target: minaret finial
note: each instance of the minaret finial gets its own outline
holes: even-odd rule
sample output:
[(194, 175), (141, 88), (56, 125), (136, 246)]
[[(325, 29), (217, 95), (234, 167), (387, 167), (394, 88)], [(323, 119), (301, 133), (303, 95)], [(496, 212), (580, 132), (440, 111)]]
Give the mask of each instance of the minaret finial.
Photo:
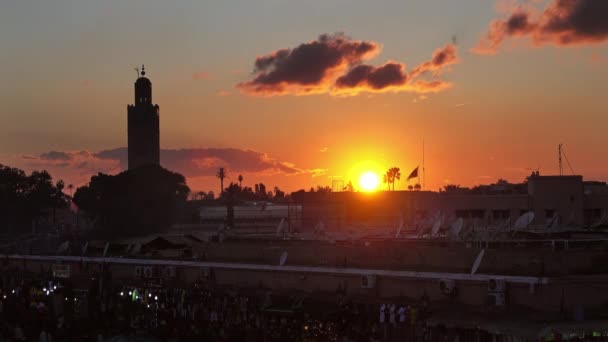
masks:
[(145, 71), (145, 66), (142, 64), (141, 76), (145, 76), (146, 72)]

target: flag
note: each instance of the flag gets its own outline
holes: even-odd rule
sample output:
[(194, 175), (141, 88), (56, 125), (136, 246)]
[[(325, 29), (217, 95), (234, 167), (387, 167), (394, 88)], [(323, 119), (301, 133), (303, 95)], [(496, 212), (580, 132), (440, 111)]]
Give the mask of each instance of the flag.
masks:
[(410, 174), (407, 179), (407, 181), (408, 181), (413, 178), (417, 178), (418, 176), (418, 171), (419, 167), (416, 167)]

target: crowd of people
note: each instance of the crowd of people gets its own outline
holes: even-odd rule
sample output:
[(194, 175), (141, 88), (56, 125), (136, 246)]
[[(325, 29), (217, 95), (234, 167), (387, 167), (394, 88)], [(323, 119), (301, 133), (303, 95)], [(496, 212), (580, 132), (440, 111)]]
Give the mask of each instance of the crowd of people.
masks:
[(300, 342), (325, 341), (348, 342), (435, 341), (479, 341), (492, 340), (492, 336), (481, 331), (470, 331), (427, 326), (428, 302), (424, 297), (415, 303), (400, 302), (379, 304), (357, 303), (340, 293), (328, 300), (321, 302), (309, 301), (306, 296), (278, 296), (269, 292), (195, 286), (184, 289), (159, 284), (117, 285), (103, 279), (92, 278), (87, 286), (78, 286), (57, 280), (33, 281), (10, 279), (3, 277), (0, 284), (0, 341), (34, 341), (43, 342), (66, 341), (255, 341), (274, 342), (293, 341)]
[(93, 277), (85, 288), (56, 280), (30, 281), (3, 278), (0, 287), (0, 341), (105, 341), (136, 338), (163, 341), (386, 341), (414, 339), (420, 311), (417, 306), (389, 304), (375, 305), (349, 302), (341, 295), (336, 295), (336, 301), (326, 304), (310, 303), (302, 297), (280, 297), (267, 292), (247, 293), (235, 290), (205, 288), (196, 286), (188, 289), (171, 288), (157, 284), (147, 284), (136, 286), (116, 286)]

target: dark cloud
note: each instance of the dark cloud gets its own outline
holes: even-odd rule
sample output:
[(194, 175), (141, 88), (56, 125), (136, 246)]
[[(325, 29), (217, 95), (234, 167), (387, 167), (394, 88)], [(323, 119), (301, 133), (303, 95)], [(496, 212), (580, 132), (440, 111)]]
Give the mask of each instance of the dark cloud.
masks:
[(274, 95), (327, 93), (333, 95), (354, 95), (364, 92), (415, 92), (422, 93), (439, 91), (449, 88), (450, 83), (438, 80), (421, 80), (416, 78), (432, 71), (432, 76), (438, 76), (443, 69), (458, 62), (456, 45), (450, 44), (434, 52), (432, 59), (421, 64), (408, 75), (404, 64), (390, 61), (378, 67), (361, 63), (379, 53), (380, 45), (374, 42), (358, 41), (347, 38), (342, 34), (320, 36), (318, 40), (303, 44), (293, 49), (281, 49), (267, 55), (258, 57), (254, 64), (254, 79), (236, 86), (247, 94), (269, 96)]
[(487, 34), (480, 41), (473, 51), (484, 54), (495, 54), (506, 39), (512, 37), (527, 37), (531, 38), (533, 46), (541, 46), (547, 44), (552, 44), (556, 46), (568, 46), (582, 44), (602, 43), (608, 41), (608, 1), (602, 0), (552, 0), (536, 15), (536, 9), (532, 7), (521, 5), (511, 11), (506, 18), (497, 20), (491, 23)]
[(380, 50), (379, 44), (374, 42), (353, 40), (342, 34), (326, 35), (321, 35), (317, 40), (302, 44), (292, 49), (281, 49), (270, 54), (256, 58), (253, 80), (240, 83), (236, 86), (246, 93), (256, 95), (308, 94), (328, 92), (337, 76), (342, 73), (350, 67), (370, 58), (376, 55)]
[(336, 87), (341, 88), (345, 88), (368, 87), (372, 89), (378, 90), (393, 86), (399, 86), (404, 85), (407, 81), (408, 77), (404, 70), (404, 66), (399, 63), (388, 63), (377, 68), (369, 65), (360, 65), (353, 68), (345, 75), (337, 79), (336, 83)]
[(384, 92), (388, 91), (397, 92), (408, 92), (421, 93), (438, 92), (450, 88), (451, 83), (440, 80), (428, 80), (418, 79), (428, 72), (432, 72), (432, 76), (438, 76), (443, 69), (459, 62), (457, 55), (457, 50), (454, 45), (449, 44), (444, 47), (435, 51), (431, 60), (422, 63), (414, 69), (408, 75), (404, 64), (395, 62), (389, 62), (379, 67), (367, 65), (359, 65), (352, 68), (347, 73), (336, 80), (334, 92), (341, 94), (347, 94), (351, 95), (363, 92)]
[[(197, 149), (162, 149), (160, 154), (161, 164), (165, 167), (179, 172), (188, 177), (209, 176), (213, 176), (219, 167), (224, 167), (234, 172), (261, 173), (272, 173), (295, 174), (303, 171), (286, 162), (280, 162), (261, 152), (231, 148), (201, 148)], [(119, 149), (107, 150), (96, 153), (95, 157), (102, 159), (119, 161), (121, 168), (126, 169), (128, 165), (128, 156), (126, 148), (117, 148)]]
[[(301, 169), (291, 163), (278, 160), (265, 153), (246, 149), (228, 148), (193, 148), (189, 149), (161, 149), (161, 165), (166, 168), (181, 173), (189, 179), (196, 179), (200, 177), (215, 177), (218, 168), (223, 167), (228, 170), (230, 177), (240, 174), (259, 177), (282, 175), (290, 176), (295, 175), (305, 175), (316, 176), (320, 174), (322, 169)], [(80, 151), (65, 152), (53, 151), (36, 156), (26, 155), (18, 156), (12, 163), (26, 170), (47, 170), (58, 179), (63, 179), (67, 182), (77, 185), (81, 185), (88, 181), (92, 175), (99, 173), (116, 174), (128, 168), (128, 157), (127, 148), (117, 148), (98, 152)]]
[(40, 158), (46, 160), (60, 160), (64, 161), (69, 160), (71, 159), (71, 155), (68, 153), (56, 151), (49, 151), (51, 152), (44, 153), (40, 155)]

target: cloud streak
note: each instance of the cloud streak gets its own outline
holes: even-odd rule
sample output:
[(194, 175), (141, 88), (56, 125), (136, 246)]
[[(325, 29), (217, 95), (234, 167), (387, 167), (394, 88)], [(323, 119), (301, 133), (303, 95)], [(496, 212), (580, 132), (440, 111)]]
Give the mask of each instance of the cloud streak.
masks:
[[(319, 175), (322, 169), (301, 169), (291, 163), (278, 160), (265, 153), (246, 149), (228, 148), (192, 148), (188, 149), (161, 149), (161, 166), (176, 171), (189, 178), (204, 177), (214, 177), (219, 167), (225, 167), (231, 174), (238, 173), (263, 176), (278, 175), (292, 175), (309, 174), (313, 176)], [(50, 151), (37, 156), (25, 155), (14, 158), (7, 158), (10, 164), (28, 170), (37, 170), (46, 169), (58, 178), (62, 178), (69, 182), (79, 185), (87, 182), (90, 176), (99, 172), (113, 174), (118, 173), (127, 168), (128, 162), (128, 155), (127, 148), (117, 148), (98, 152), (80, 151)]]
[(521, 4), (510, 10), (506, 17), (492, 22), (487, 32), (472, 51), (481, 54), (496, 54), (507, 39), (517, 37), (530, 38), (532, 46), (537, 47), (548, 45), (552, 45), (560, 47), (588, 44), (596, 44), (608, 41), (608, 1), (598, 0), (551, 0), (541, 11), (528, 4)]
[(259, 96), (324, 94), (337, 95), (356, 95), (362, 92), (376, 93), (381, 92), (406, 92), (425, 93), (442, 91), (451, 87), (450, 83), (436, 79), (419, 79), (424, 76), (437, 77), (446, 67), (458, 63), (457, 50), (452, 43), (434, 52), (431, 60), (421, 63), (408, 74), (404, 63), (390, 61), (378, 67), (362, 63), (378, 55), (381, 46), (378, 42), (353, 40), (340, 33), (335, 35), (321, 35), (317, 40), (302, 44), (293, 49), (281, 49), (267, 55), (257, 57), (255, 61), (253, 79), (236, 85), (245, 94)]

